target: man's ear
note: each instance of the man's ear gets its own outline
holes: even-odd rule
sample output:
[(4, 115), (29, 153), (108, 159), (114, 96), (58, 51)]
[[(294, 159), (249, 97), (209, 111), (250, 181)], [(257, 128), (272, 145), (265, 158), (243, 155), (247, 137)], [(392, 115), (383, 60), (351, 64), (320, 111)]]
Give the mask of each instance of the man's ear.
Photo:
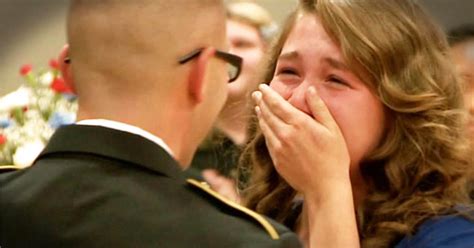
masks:
[(76, 93), (75, 90), (74, 85), (71, 68), (71, 59), (69, 56), (69, 46), (70, 45), (66, 44), (61, 51), (58, 58), (59, 66), (59, 68), (65, 83), (69, 88), (73, 90), (74, 93)]
[(203, 99), (204, 82), (205, 80), (207, 67), (211, 58), (212, 58), (215, 52), (215, 48), (205, 48), (192, 64), (188, 80), (188, 89), (189, 93), (192, 98), (196, 103), (200, 103)]

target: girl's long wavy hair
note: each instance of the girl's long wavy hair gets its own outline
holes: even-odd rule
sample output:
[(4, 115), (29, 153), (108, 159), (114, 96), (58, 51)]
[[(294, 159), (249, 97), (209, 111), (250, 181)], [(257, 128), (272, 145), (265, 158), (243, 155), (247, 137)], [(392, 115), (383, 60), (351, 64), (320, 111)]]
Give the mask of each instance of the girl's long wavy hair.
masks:
[[(357, 206), (359, 230), (363, 247), (391, 247), (403, 237), (414, 233), (423, 221), (431, 217), (457, 212), (456, 206), (470, 203), (465, 183), (472, 175), (472, 166), (469, 161), (468, 144), (464, 130), (465, 118), (463, 110), (461, 88), (448, 54), (448, 46), (443, 33), (413, 0), (301, 0), (298, 9), (289, 18), (269, 57), (267, 71), (263, 77), (264, 82), (270, 82), (274, 73), (277, 59), (299, 13), (310, 13), (318, 16), (327, 32), (340, 47), (345, 58), (355, 73), (371, 87), (385, 106), (390, 123), (385, 134), (378, 147), (366, 158), (361, 166), (362, 173), (370, 190), (362, 206)], [(244, 151), (240, 161), (240, 171), (244, 178), (251, 177), (242, 187), (244, 202), (250, 208), (283, 222), (289, 218), (296, 193), (276, 172), (266, 146), (265, 139), (254, 122), (253, 137)]]

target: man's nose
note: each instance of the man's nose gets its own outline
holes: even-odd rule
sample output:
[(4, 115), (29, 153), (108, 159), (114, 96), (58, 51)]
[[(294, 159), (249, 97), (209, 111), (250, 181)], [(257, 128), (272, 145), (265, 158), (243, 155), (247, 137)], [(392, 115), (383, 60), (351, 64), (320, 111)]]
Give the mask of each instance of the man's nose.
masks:
[(308, 89), (309, 85), (303, 82), (295, 88), (293, 90), (289, 98), (288, 97), (288, 102), (301, 111), (305, 112), (307, 114), (312, 116), (312, 114), (307, 103), (306, 98), (306, 93)]

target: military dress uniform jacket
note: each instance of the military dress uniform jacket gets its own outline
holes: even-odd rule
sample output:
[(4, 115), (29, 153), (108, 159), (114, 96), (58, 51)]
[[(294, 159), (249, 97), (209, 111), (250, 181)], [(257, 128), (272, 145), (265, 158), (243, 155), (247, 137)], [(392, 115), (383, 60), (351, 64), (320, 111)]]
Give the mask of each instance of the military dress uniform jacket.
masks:
[(25, 247), (165, 247), (175, 248), (184, 247), (256, 247), (260, 248), (273, 247), (301, 247), (297, 237), (282, 226), (255, 213), (227, 201), (199, 182), (187, 178), (185, 173), (180, 170), (176, 161), (158, 145), (138, 135), (107, 128), (95, 126), (74, 125), (61, 128), (55, 133), (46, 148), (31, 168), (0, 174), (0, 246), (4, 248)]

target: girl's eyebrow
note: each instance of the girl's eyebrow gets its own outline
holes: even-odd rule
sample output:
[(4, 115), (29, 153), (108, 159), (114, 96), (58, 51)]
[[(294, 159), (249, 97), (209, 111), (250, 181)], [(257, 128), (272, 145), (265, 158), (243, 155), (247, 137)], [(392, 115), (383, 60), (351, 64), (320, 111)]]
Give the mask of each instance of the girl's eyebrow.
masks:
[(296, 51), (292, 51), (290, 52), (284, 53), (279, 56), (278, 60), (294, 60), (300, 57), (299, 53)]
[(323, 59), (324, 61), (333, 67), (340, 70), (350, 71), (349, 67), (343, 62), (334, 58), (330, 57), (327, 57)]
[[(349, 67), (342, 61), (338, 59), (331, 57), (326, 57), (322, 60), (331, 66), (337, 69), (342, 70), (350, 71)], [(290, 51), (292, 52), (287, 52), (280, 55), (278, 59), (279, 61), (284, 60), (295, 60), (299, 59), (300, 55), (297, 51)]]

